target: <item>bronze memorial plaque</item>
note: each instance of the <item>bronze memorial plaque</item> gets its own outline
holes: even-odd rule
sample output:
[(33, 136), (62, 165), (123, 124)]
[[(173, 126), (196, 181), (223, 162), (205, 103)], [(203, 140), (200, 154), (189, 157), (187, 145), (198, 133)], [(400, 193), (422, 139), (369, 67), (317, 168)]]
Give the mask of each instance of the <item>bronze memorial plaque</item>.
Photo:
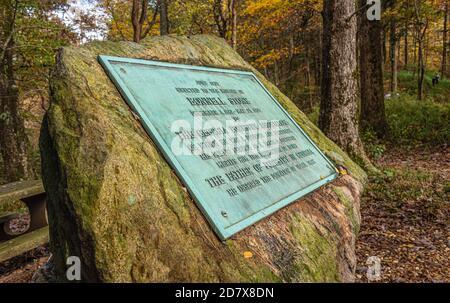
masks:
[(127, 103), (139, 117), (142, 124), (167, 160), (176, 172), (219, 237), (225, 239), (334, 179), (339, 174), (332, 164), (268, 91), (253, 73), (242, 71), (175, 64), (125, 58), (100, 56), (99, 60)]

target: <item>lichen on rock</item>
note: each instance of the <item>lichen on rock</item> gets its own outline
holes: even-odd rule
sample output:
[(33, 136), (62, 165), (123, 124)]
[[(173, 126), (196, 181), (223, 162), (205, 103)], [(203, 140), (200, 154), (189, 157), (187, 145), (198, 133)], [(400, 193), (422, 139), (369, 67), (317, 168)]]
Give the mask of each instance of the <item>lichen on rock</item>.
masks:
[[(48, 196), (48, 205), (54, 266), (58, 280), (65, 280), (65, 261), (68, 256), (79, 256), (82, 262), (82, 277), (84, 281), (127, 282), (252, 282), (353, 281), (355, 262), (354, 244), (359, 222), (359, 199), (367, 176), (347, 155), (321, 133), (294, 104), (258, 72), (247, 63), (220, 38), (206, 35), (189, 37), (151, 37), (138, 44), (130, 42), (94, 42), (81, 47), (67, 47), (60, 50), (50, 82), (51, 104), (45, 117), (41, 133), (41, 149), (43, 180)], [(345, 167), (349, 173), (246, 229), (224, 242), (219, 241), (173, 171), (149, 138), (97, 61), (99, 54), (253, 71), (274, 96), (336, 165)], [(252, 258), (244, 258), (244, 252), (252, 252)]]

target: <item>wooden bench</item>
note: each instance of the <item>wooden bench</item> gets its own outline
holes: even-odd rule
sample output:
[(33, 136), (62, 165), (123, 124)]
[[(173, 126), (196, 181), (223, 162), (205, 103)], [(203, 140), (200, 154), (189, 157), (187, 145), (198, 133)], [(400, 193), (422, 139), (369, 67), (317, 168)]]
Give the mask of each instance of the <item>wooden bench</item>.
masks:
[(0, 262), (1, 262), (47, 243), (49, 239), (48, 230), (48, 223), (46, 207), (46, 194), (43, 186), (40, 180), (23, 181), (0, 185), (0, 205), (9, 202), (20, 200), (24, 202), (29, 210), (30, 220), (29, 225), (26, 231), (20, 233), (16, 233), (11, 230), (10, 225), (12, 220), (17, 219), (20, 215), (17, 213), (7, 213), (0, 216)]

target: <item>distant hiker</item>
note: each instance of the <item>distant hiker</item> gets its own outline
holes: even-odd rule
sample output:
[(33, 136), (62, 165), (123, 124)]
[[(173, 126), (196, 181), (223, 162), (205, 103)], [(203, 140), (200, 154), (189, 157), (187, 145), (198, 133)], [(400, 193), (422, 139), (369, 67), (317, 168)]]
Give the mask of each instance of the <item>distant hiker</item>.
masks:
[(440, 79), (440, 74), (438, 73), (436, 73), (432, 80), (432, 82), (433, 86), (437, 85), (439, 83)]

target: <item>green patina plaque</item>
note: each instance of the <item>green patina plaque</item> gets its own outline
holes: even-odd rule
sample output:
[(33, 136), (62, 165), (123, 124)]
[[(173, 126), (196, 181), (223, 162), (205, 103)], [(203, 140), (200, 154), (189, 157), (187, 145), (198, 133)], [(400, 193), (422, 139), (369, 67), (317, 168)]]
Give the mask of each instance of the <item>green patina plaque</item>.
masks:
[(325, 184), (338, 176), (337, 170), (262, 84), (252, 72), (203, 67), (106, 56), (99, 56), (100, 62), (128, 104), (139, 118), (143, 126), (177, 174), (219, 237), (225, 239)]

